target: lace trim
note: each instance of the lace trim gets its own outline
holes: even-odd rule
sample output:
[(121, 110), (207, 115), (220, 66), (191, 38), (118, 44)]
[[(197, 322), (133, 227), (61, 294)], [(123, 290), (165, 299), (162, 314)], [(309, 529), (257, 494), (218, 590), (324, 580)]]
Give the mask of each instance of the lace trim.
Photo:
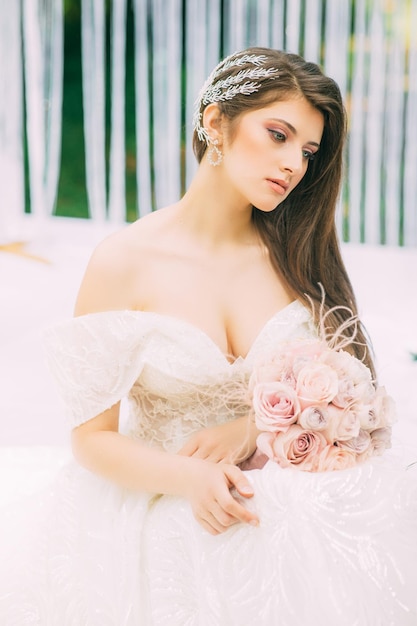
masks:
[(310, 313), (297, 301), (275, 315), (263, 328), (246, 358), (230, 364), (215, 344), (202, 332), (186, 323), (163, 315), (133, 311), (117, 311), (93, 314), (72, 319), (46, 331), (44, 339), (48, 363), (66, 407), (68, 420), (73, 427), (96, 416), (130, 394), (130, 430), (134, 436), (140, 436), (155, 445), (165, 445), (168, 449), (178, 448), (189, 433), (201, 427), (231, 419), (247, 412), (246, 400), (236, 397), (237, 389), (242, 395), (242, 375), (247, 376), (256, 360), (282, 340), (315, 334)]
[(130, 418), (128, 424), (128, 432), (130, 436), (146, 441), (150, 445), (157, 446), (171, 452), (179, 450), (191, 434), (201, 429), (230, 421), (236, 418), (248, 415), (250, 407), (247, 391), (249, 373), (247, 369), (242, 367), (238, 370), (234, 369), (232, 375), (228, 378), (217, 379), (206, 385), (194, 385), (190, 384), (167, 396), (156, 395), (147, 386), (147, 381), (138, 381), (133, 387), (129, 395), (130, 411)]

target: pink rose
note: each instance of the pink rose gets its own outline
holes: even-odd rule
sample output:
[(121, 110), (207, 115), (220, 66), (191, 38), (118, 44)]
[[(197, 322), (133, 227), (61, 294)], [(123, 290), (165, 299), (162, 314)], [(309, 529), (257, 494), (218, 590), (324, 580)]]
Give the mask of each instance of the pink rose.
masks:
[(323, 432), (328, 442), (331, 444), (337, 441), (344, 441), (358, 436), (360, 431), (360, 421), (358, 413), (354, 409), (354, 407), (343, 409), (331, 403), (327, 408), (328, 425)]
[(272, 432), (285, 431), (296, 421), (300, 410), (299, 402), (294, 389), (289, 384), (278, 382), (266, 382), (255, 385), (253, 392), (253, 406), (255, 414), (255, 421), (256, 425), (259, 430)]
[(386, 427), (382, 428), (378, 428), (370, 433), (373, 449), (374, 455), (381, 455), (387, 449), (391, 448), (391, 436), (392, 432), (390, 427)]
[(306, 340), (291, 344), (291, 347), (287, 349), (287, 354), (291, 359), (294, 373), (297, 377), (303, 367), (313, 362), (317, 362), (322, 356), (329, 349), (326, 343), (314, 338), (313, 340)]
[(317, 463), (317, 471), (330, 471), (348, 469), (354, 467), (356, 464), (355, 454), (353, 452), (337, 446), (329, 445), (320, 453)]
[(338, 378), (336, 373), (328, 364), (312, 361), (303, 366), (298, 373), (296, 386), (296, 390), (300, 401), (301, 408), (303, 409), (309, 406), (324, 404), (330, 402), (338, 392), (339, 386)]
[(341, 408), (346, 408), (357, 402), (367, 404), (372, 401), (375, 391), (372, 381), (371, 373), (368, 367), (357, 358), (345, 351), (341, 350), (339, 351), (330, 351), (323, 356), (324, 362), (333, 368), (338, 375), (339, 383), (338, 391), (332, 401), (337, 406)]
[(295, 466), (299, 469), (306, 471), (316, 471), (316, 467), (319, 453), (326, 447), (327, 443), (322, 434), (314, 431), (306, 431), (298, 425), (291, 425), (286, 432), (272, 433), (261, 433), (257, 439), (257, 444), (259, 449), (270, 458), (283, 467)]
[(260, 383), (277, 382), (285, 382), (295, 388), (295, 380), (292, 371), (291, 363), (289, 361), (283, 354), (282, 357), (275, 358), (269, 362), (259, 364), (253, 371), (249, 383), (249, 390), (252, 394), (256, 385)]
[(277, 433), (267, 432), (263, 432), (258, 435), (256, 442), (257, 448), (262, 455), (266, 455), (268, 459), (274, 460), (275, 462), (279, 460), (275, 457), (273, 445), (277, 437)]
[(322, 431), (328, 426), (329, 418), (329, 414), (326, 408), (314, 406), (310, 406), (302, 410), (297, 422), (300, 426), (306, 430)]

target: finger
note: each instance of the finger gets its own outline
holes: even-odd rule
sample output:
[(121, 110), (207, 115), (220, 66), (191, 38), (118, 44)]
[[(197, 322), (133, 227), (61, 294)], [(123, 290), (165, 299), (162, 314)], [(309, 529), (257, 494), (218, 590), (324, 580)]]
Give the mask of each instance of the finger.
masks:
[(197, 522), (208, 532), (212, 535), (216, 535), (220, 534), (220, 531), (217, 530), (210, 524), (205, 520), (203, 519), (196, 518)]
[(214, 450), (203, 448), (199, 448), (191, 455), (195, 458), (199, 458), (216, 464), (222, 462), (227, 462), (225, 456), (222, 452), (218, 450)]
[[(223, 509), (230, 515), (234, 517), (241, 522), (248, 523), (255, 526), (259, 525), (259, 519), (257, 515), (247, 509), (235, 499), (229, 491), (224, 501), (219, 501)], [(228, 477), (234, 487), (235, 487), (239, 494), (242, 492), (246, 497), (250, 497), (254, 494), (253, 489), (249, 482), (238, 468), (232, 466), (232, 470), (227, 472)]]
[(205, 445), (201, 446), (195, 446), (194, 450), (188, 455), (196, 458), (202, 459), (216, 464), (222, 462), (226, 462), (226, 452), (218, 448), (214, 448)]
[(232, 495), (228, 489), (222, 497), (218, 498), (219, 505), (223, 510), (225, 512), (237, 522), (249, 523), (250, 524), (256, 526), (259, 524), (259, 519), (255, 512), (250, 511), (236, 499)]
[(237, 521), (250, 524), (254, 526), (259, 526), (259, 519), (257, 515), (247, 509), (231, 496), (231, 502), (225, 505), (224, 510), (230, 515), (234, 517)]
[(190, 457), (194, 455), (198, 449), (198, 447), (197, 443), (192, 440), (190, 440), (179, 450), (178, 454), (184, 456), (188, 456)]
[(254, 496), (254, 491), (253, 487), (243, 472), (237, 467), (231, 467), (227, 468), (226, 474), (232, 485), (235, 487), (239, 494), (247, 498)]
[(252, 486), (246, 478), (244, 478), (235, 482), (234, 485), (239, 494), (247, 498), (253, 497), (254, 493), (253, 487)]
[(219, 503), (215, 502), (209, 512), (211, 516), (215, 518), (217, 524), (218, 524), (225, 530), (235, 523), (237, 523), (237, 519), (233, 516), (228, 513), (223, 509)]
[(216, 518), (216, 517), (209, 512), (205, 512), (204, 515), (197, 515), (196, 519), (200, 524), (206, 530), (211, 534), (216, 535), (221, 533), (225, 531), (228, 527), (222, 525)]
[(211, 529), (212, 534), (218, 534), (223, 533), (227, 530), (234, 524), (238, 523), (240, 521), (224, 512), (222, 508), (220, 506), (213, 512), (209, 511), (205, 512), (204, 516), (200, 516), (200, 521), (204, 523), (205, 527)]
[(196, 448), (194, 451), (191, 456), (195, 458), (197, 458), (211, 461), (210, 455), (211, 451), (201, 447)]

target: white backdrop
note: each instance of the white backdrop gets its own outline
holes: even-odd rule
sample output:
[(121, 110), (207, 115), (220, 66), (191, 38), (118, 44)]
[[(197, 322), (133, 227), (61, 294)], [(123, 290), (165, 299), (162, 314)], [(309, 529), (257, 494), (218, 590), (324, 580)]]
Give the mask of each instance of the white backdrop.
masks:
[[(137, 207), (139, 216), (177, 199), (196, 168), (191, 149), (191, 123), (193, 103), (202, 82), (221, 56), (250, 45), (264, 45), (302, 53), (307, 59), (321, 63), (327, 73), (337, 80), (345, 97), (350, 121), (346, 161), (346, 182), (337, 219), (342, 238), (357, 242), (417, 245), (417, 37), (417, 0), (307, 0), (152, 0), (119, 0), (110, 2), (111, 26), (108, 42), (105, 27), (105, 0), (81, 0), (82, 22), (83, 96), (86, 147), (85, 155), (90, 216), (96, 221), (124, 222), (125, 216), (125, 185), (124, 100), (126, 21), (134, 21), (137, 155)], [(60, 161), (63, 45), (63, 0), (0, 0), (0, 81), (7, 86), (0, 101), (0, 241), (20, 234), (19, 220), (24, 210), (23, 177), (23, 123), (27, 129), (31, 208), (36, 219), (41, 220), (54, 212)], [(111, 128), (106, 138), (104, 89), (108, 80), (111, 86)], [(105, 47), (110, 46), (111, 73), (105, 74)], [(110, 160), (107, 168), (104, 151), (107, 138), (110, 144)], [(25, 115), (23, 119), (23, 81), (26, 89)]]

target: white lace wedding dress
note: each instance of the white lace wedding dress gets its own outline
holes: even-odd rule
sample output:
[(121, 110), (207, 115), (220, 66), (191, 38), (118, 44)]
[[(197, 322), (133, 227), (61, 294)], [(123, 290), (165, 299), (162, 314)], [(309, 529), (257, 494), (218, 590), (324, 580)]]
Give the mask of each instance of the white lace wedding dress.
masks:
[[(57, 476), (52, 489), (1, 511), (0, 624), (4, 626), (40, 625), (45, 626), (253, 626), (415, 626), (417, 622), (417, 486), (416, 475), (381, 458), (350, 470), (314, 474), (281, 468), (269, 461), (263, 469), (246, 472), (256, 491), (249, 505), (257, 509), (261, 522), (258, 528), (238, 524), (222, 535), (212, 537), (195, 522), (187, 502), (175, 497), (144, 495), (123, 490), (70, 462)], [(50, 363), (73, 424), (81, 424), (128, 395), (129, 417), (123, 428), (128, 435), (175, 453), (193, 431), (247, 414), (247, 401), (242, 391), (256, 362), (265, 350), (285, 339), (307, 336), (314, 332), (309, 312), (296, 301), (277, 314), (266, 324), (246, 357), (230, 362), (206, 334), (187, 323), (165, 315), (130, 311), (102, 313), (76, 318), (51, 329), (46, 337)]]

